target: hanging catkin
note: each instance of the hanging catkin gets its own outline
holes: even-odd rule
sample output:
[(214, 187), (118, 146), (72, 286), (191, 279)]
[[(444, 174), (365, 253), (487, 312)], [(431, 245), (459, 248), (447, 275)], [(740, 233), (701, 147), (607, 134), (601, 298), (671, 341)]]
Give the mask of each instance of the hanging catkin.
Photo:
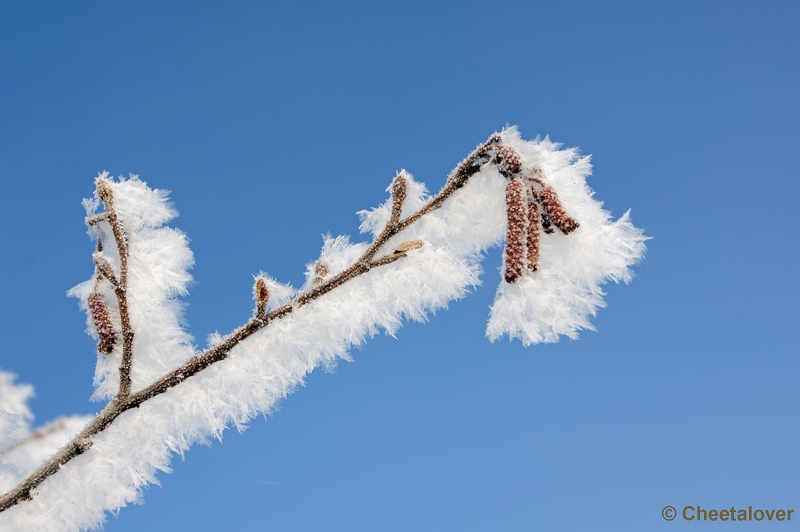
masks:
[(506, 187), (507, 220), (508, 220), (504, 266), (504, 277), (507, 283), (515, 283), (522, 274), (525, 264), (527, 229), (527, 202), (525, 186), (519, 179), (512, 179)]
[(528, 219), (527, 236), (526, 245), (527, 243), (527, 253), (528, 269), (535, 273), (538, 269), (540, 247), (540, 208), (532, 194), (528, 194), (527, 201), (528, 210), (527, 215)]
[[(546, 214), (546, 222), (551, 223), (566, 235), (578, 228), (579, 224), (573, 219), (567, 215), (560, 202), (557, 195), (554, 190), (545, 184), (538, 193), (540, 202)], [(545, 217), (543, 217), (543, 222), (545, 221)]]

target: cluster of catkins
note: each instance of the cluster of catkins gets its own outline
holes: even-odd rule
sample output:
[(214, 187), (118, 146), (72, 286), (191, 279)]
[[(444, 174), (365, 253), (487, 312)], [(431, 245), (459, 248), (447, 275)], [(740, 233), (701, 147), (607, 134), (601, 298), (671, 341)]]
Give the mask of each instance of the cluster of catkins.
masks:
[(506, 202), (508, 223), (504, 259), (504, 279), (509, 283), (515, 283), (527, 271), (535, 272), (538, 268), (541, 231), (548, 234), (553, 233), (553, 225), (566, 235), (578, 228), (580, 224), (566, 214), (559, 201), (557, 194), (542, 179), (542, 171), (537, 168), (523, 175), (523, 169), (519, 155), (511, 148), (504, 146), (495, 147), (495, 161), (501, 174), (510, 180), (506, 188)]

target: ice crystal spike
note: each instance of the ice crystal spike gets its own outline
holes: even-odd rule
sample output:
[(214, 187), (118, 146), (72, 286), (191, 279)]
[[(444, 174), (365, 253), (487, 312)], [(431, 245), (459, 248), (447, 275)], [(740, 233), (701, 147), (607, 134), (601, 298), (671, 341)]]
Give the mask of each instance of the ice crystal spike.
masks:
[(527, 202), (525, 186), (519, 179), (513, 179), (506, 185), (506, 203), (508, 224), (507, 228), (504, 270), (504, 277), (507, 283), (515, 283), (523, 273), (525, 262), (527, 231)]
[(98, 347), (98, 352), (105, 355), (111, 354), (117, 341), (117, 337), (106, 302), (103, 296), (97, 292), (93, 292), (89, 296), (87, 301), (93, 323), (99, 338)]

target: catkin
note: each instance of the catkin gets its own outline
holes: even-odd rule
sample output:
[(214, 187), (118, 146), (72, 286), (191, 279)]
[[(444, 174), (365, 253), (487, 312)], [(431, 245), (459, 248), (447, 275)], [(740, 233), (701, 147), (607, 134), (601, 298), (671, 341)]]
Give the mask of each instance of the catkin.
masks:
[(516, 151), (511, 148), (504, 146), (500, 146), (496, 148), (496, 158), (499, 164), (499, 172), (506, 177), (510, 177), (514, 174), (521, 172), (522, 168), (521, 160)]
[(507, 229), (504, 268), (504, 277), (507, 283), (515, 283), (521, 276), (525, 265), (527, 222), (527, 203), (525, 186), (519, 179), (512, 179), (506, 187), (506, 200), (508, 225)]
[(98, 352), (107, 355), (112, 353), (117, 340), (117, 335), (113, 325), (108, 307), (103, 296), (97, 292), (93, 292), (89, 296), (87, 301), (93, 323), (99, 338), (98, 347)]
[(528, 217), (527, 238), (526, 242), (527, 246), (527, 252), (528, 270), (535, 272), (538, 270), (540, 247), (540, 228), (541, 222), (540, 207), (531, 193), (528, 197)]
[(547, 232), (547, 226), (551, 223), (566, 235), (572, 232), (580, 226), (575, 220), (568, 216), (561, 205), (557, 195), (549, 186), (543, 186), (539, 194), (539, 200), (546, 214), (546, 221), (543, 215), (543, 224), (545, 227), (545, 232)]

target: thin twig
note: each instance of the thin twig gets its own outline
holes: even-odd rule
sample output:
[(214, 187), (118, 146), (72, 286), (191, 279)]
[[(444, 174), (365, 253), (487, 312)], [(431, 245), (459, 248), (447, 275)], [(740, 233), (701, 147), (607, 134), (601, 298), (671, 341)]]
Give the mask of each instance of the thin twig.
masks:
[(39, 440), (64, 428), (65, 426), (65, 422), (63, 418), (41, 427), (26, 437), (12, 445), (0, 451), (0, 457), (7, 454), (14, 450), (24, 446), (33, 441)]
[[(109, 182), (104, 179), (97, 179), (97, 186), (98, 194), (105, 208), (106, 220), (111, 226), (119, 253), (120, 267), (120, 273), (116, 284), (112, 281), (119, 308), (123, 342), (122, 359), (119, 369), (119, 386), (117, 398), (121, 399), (129, 395), (131, 391), (131, 369), (132, 365), (134, 332), (131, 326), (127, 298), (127, 286), (129, 243), (128, 234), (117, 215), (114, 206), (112, 189)], [(97, 265), (101, 272), (111, 281), (104, 271), (102, 267)]]
[(378, 267), (392, 263), (399, 259), (407, 256), (406, 252), (400, 252), (398, 253), (394, 253), (390, 255), (386, 255), (378, 259), (373, 260), (370, 264), (370, 268)]
[[(460, 188), (485, 164), (492, 160), (486, 155), (500, 140), (499, 135), (493, 135), (475, 150), (454, 169), (442, 190), (417, 211), (401, 221), (393, 216), (382, 231), (359, 259), (347, 269), (300, 294), (293, 300), (265, 314), (259, 313), (215, 346), (195, 356), (142, 390), (130, 393), (130, 353), (127, 358), (127, 387), (123, 393), (123, 367), (126, 363), (125, 354), (120, 371), (120, 393), (75, 438), (16, 487), (0, 498), (0, 513), (32, 497), (32, 490), (58, 471), (62, 466), (91, 447), (91, 437), (103, 431), (123, 413), (165, 392), (210, 366), (225, 359), (234, 347), (273, 321), (279, 320), (336, 288), (374, 268), (389, 264), (406, 256), (407, 251), (393, 252), (376, 259), (376, 255), (389, 239), (439, 207)], [(127, 237), (114, 211), (110, 185), (101, 179), (97, 184), (120, 252), (120, 272), (118, 296), (123, 324), (123, 339), (128, 350), (132, 347), (133, 333), (128, 322), (126, 293), (127, 269)], [(393, 198), (393, 212), (400, 212), (403, 203)]]
[(86, 219), (85, 223), (90, 226), (95, 225), (102, 221), (107, 221), (108, 218), (107, 213), (103, 212), (92, 216)]

